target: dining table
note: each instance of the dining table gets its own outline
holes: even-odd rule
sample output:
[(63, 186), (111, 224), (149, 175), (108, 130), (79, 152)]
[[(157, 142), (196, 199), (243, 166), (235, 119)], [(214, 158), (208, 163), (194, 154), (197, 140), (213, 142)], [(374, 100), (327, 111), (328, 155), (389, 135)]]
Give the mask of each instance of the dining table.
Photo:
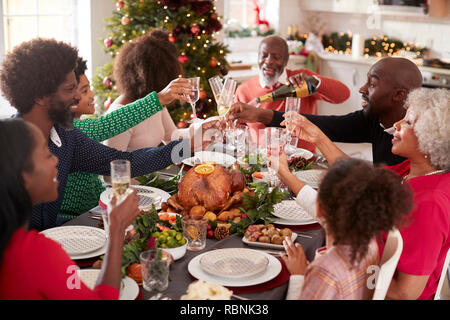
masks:
[[(213, 250), (228, 248), (242, 248), (265, 251), (265, 247), (250, 245), (243, 242), (243, 235), (233, 234), (221, 240), (211, 239), (206, 239), (206, 245), (204, 249), (199, 251), (186, 251), (186, 254), (178, 260), (174, 261), (170, 268), (170, 279), (168, 288), (163, 292), (163, 296), (169, 299), (178, 300), (186, 293), (189, 285), (198, 279), (190, 274), (188, 267), (190, 261), (198, 255)], [(237, 286), (226, 287), (241, 298), (253, 300), (284, 300), (287, 292), (289, 279), (289, 273), (281, 257), (277, 256), (282, 266), (281, 272), (274, 278), (264, 283), (249, 286), (235, 287)], [(310, 223), (312, 224), (290, 226), (274, 224), (278, 228), (283, 228), (288, 227), (298, 235), (294, 242), (301, 244), (308, 261), (313, 261), (317, 249), (325, 246), (325, 234), (324, 230), (319, 223)], [(96, 212), (97, 214), (103, 210), (99, 205), (76, 218), (65, 223), (64, 226), (88, 226), (101, 228), (102, 224), (99, 219), (92, 216), (92, 212)], [(74, 260), (81, 269), (92, 268), (93, 263), (101, 257), (93, 257), (88, 259), (78, 260)], [(177, 173), (181, 168), (175, 165), (166, 169), (159, 171), (160, 176), (167, 178)], [(150, 292), (146, 290), (140, 284), (139, 288), (140, 292), (137, 299), (141, 299), (146, 300), (155, 295), (155, 292)], [(279, 250), (279, 252), (284, 252), (284, 250)], [(278, 250), (271, 249), (273, 252)]]

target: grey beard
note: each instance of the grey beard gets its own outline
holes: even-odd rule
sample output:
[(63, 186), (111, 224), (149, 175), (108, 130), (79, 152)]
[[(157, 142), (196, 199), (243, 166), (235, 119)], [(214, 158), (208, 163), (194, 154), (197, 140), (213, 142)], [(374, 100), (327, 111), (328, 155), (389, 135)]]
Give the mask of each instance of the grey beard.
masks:
[(265, 77), (263, 72), (261, 68), (259, 71), (259, 80), (261, 87), (266, 87), (270, 88), (274, 86), (278, 81), (278, 80), (281, 75), (281, 73), (276, 73), (273, 77), (269, 78)]

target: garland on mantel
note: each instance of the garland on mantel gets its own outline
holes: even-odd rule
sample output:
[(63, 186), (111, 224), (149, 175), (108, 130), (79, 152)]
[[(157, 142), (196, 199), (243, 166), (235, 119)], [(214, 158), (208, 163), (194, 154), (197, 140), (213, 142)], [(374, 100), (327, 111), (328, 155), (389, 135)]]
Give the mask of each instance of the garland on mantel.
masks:
[[(425, 47), (418, 47), (411, 43), (403, 42), (400, 40), (383, 35), (378, 37), (369, 38), (364, 41), (364, 56), (375, 56), (379, 57), (384, 56), (394, 56), (398, 55), (400, 51), (405, 51), (415, 53), (417, 57), (421, 57), (427, 48)], [(327, 52), (338, 54), (352, 54), (352, 33), (340, 33), (334, 32), (333, 34), (322, 36), (322, 44)]]

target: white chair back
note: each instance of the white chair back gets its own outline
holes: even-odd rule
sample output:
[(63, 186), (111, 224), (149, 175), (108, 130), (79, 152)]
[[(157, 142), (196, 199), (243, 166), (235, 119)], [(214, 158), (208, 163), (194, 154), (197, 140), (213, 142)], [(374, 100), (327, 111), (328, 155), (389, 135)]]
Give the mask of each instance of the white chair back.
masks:
[(400, 233), (397, 229), (393, 229), (393, 230), (389, 232), (386, 244), (384, 249), (383, 254), (380, 265), (380, 270), (379, 270), (374, 293), (372, 299), (375, 300), (384, 300), (389, 287), (400, 257), (403, 249), (403, 242), (402, 237)]
[[(444, 298), (449, 299), (448, 295), (441, 294), (443, 291), (443, 287), (447, 289), (447, 291), (449, 291), (450, 285), (449, 281), (450, 273), (448, 277), (447, 274), (448, 269), (449, 271), (450, 264), (450, 248), (447, 252), (446, 258), (443, 267), (438, 285), (435, 295), (434, 300), (439, 300)], [(446, 286), (443, 286), (445, 282)]]

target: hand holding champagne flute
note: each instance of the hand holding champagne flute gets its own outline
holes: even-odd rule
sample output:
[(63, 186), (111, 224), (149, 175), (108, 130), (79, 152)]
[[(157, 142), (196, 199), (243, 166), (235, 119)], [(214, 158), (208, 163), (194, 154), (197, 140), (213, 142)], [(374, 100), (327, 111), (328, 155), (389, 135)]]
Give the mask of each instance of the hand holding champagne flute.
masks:
[(195, 105), (199, 98), (200, 77), (195, 77), (193, 78), (188, 78), (188, 80), (191, 85), (193, 89), (189, 95), (185, 95), (192, 108), (192, 113), (193, 117), (192, 122), (196, 122), (201, 120), (197, 118)]
[(113, 190), (118, 203), (125, 198), (130, 184), (131, 177), (130, 162), (127, 160), (115, 160), (110, 162), (111, 168), (111, 178)]

